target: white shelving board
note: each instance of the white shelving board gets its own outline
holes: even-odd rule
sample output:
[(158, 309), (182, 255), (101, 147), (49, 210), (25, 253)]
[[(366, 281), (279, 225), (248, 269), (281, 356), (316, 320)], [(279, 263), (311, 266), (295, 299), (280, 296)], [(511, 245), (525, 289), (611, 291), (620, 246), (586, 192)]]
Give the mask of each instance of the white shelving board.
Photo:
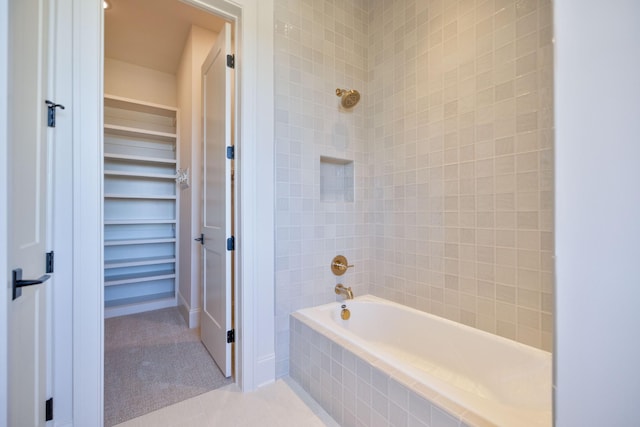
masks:
[(176, 305), (178, 260), (177, 245), (178, 192), (175, 179), (179, 138), (177, 133), (179, 116), (177, 108), (109, 95), (104, 96), (104, 226), (105, 246), (104, 250), (105, 318), (168, 307)]

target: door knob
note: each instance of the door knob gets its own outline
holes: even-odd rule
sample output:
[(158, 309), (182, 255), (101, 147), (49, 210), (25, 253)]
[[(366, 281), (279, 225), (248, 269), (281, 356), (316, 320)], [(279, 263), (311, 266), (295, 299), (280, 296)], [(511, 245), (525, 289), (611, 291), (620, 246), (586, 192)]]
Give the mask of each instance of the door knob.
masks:
[(17, 268), (12, 271), (12, 299), (14, 300), (22, 295), (22, 287), (30, 286), (39, 284), (43, 283), (49, 279), (51, 275), (42, 275), (39, 279), (33, 280), (22, 280), (22, 268)]
[(204, 245), (204, 234), (201, 234), (199, 238), (195, 238), (194, 240), (200, 242), (201, 245)]

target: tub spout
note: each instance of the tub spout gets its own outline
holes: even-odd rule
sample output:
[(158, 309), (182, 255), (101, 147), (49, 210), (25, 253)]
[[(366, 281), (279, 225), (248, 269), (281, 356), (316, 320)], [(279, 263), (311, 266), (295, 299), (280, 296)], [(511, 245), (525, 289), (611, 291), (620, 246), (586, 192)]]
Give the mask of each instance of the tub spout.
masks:
[(337, 284), (335, 287), (335, 293), (339, 295), (344, 295), (346, 299), (353, 299), (354, 297), (351, 287), (345, 287), (345, 286), (341, 284)]

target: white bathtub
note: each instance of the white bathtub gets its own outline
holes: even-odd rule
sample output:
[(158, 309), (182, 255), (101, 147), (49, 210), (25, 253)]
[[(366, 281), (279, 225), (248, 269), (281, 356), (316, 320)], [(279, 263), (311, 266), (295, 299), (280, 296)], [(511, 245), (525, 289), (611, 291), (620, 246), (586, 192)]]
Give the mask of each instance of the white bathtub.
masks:
[[(293, 316), (328, 337), (332, 338), (353, 353), (363, 355), (364, 359), (377, 366), (385, 367), (389, 376), (401, 379), (409, 389), (415, 389), (448, 407), (457, 408), (457, 416), (466, 413), (468, 418), (483, 419), (482, 425), (533, 427), (547, 427), (552, 425), (551, 355), (547, 352), (376, 297), (367, 295), (346, 302), (352, 317), (347, 321), (340, 319), (340, 303), (333, 303), (297, 311)], [(447, 405), (447, 400), (455, 404)]]

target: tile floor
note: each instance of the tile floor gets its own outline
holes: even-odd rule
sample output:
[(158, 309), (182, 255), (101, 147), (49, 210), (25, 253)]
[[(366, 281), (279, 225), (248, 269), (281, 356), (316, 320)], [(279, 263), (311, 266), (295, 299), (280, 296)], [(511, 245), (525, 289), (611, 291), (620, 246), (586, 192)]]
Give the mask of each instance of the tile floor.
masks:
[(285, 378), (251, 393), (241, 393), (238, 387), (234, 384), (212, 391), (117, 425), (116, 427), (257, 427), (319, 427), (324, 426), (337, 427), (338, 425), (319, 405), (290, 378)]

